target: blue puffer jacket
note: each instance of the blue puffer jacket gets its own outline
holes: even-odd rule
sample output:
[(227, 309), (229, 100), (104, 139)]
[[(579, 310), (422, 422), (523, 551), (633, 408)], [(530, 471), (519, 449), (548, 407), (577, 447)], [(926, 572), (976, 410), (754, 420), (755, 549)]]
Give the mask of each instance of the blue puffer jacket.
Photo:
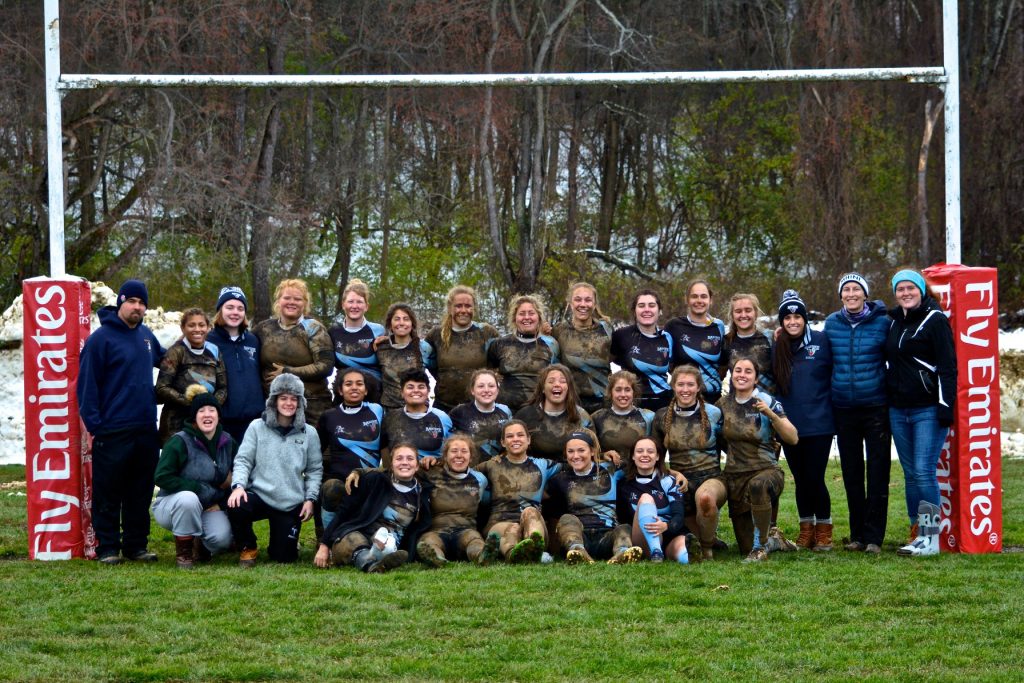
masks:
[(824, 330), (830, 341), (833, 357), (833, 371), (831, 387), (832, 404), (842, 408), (879, 406), (887, 404), (885, 372), (885, 344), (891, 321), (887, 315), (887, 308), (881, 300), (864, 302), (869, 311), (865, 319), (853, 327), (842, 311), (833, 312), (826, 320)]

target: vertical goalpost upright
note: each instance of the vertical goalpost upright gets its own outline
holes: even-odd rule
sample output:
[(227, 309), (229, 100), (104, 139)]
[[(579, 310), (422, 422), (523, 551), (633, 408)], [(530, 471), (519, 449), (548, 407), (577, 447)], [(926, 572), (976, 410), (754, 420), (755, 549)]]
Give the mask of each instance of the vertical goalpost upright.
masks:
[[(944, 452), (946, 471), (943, 490), (944, 546), (949, 550), (992, 551), (1001, 549), (1001, 502), (984, 504), (965, 496), (978, 487), (970, 473), (986, 470), (998, 478), (999, 442), (989, 444), (984, 466), (970, 467), (968, 440), (957, 437), (978, 434), (980, 416), (968, 418), (967, 404), (979, 393), (971, 378), (986, 382), (994, 409), (985, 404), (989, 428), (999, 431), (996, 270), (961, 267), (958, 6), (957, 0), (942, 0), (943, 28), (943, 67), (668, 72), (410, 75), (252, 75), (62, 74), (60, 66), (60, 21), (58, 0), (44, 0), (50, 276), (24, 281), (25, 329), (26, 462), (27, 466), (30, 556), (39, 559), (62, 559), (87, 555), (88, 521), (76, 523), (71, 518), (88, 509), (88, 461), (83, 475), (77, 408), (74, 398), (78, 352), (88, 333), (90, 302), (88, 285), (66, 274), (64, 234), (65, 206), (61, 100), (65, 91), (117, 86), (154, 88), (173, 87), (263, 88), (270, 87), (528, 87), (558, 85), (667, 85), (750, 82), (888, 81), (936, 85), (944, 90), (945, 269), (937, 282), (956, 333), (959, 319), (970, 342), (957, 344), (961, 357), (978, 348), (992, 352), (973, 367), (961, 363), (957, 424)], [(973, 525), (993, 529), (984, 545), (961, 542)], [(975, 519), (978, 511), (990, 510), (988, 525)], [(992, 509), (998, 513), (998, 523), (992, 521)], [(979, 488), (991, 492), (990, 481)]]

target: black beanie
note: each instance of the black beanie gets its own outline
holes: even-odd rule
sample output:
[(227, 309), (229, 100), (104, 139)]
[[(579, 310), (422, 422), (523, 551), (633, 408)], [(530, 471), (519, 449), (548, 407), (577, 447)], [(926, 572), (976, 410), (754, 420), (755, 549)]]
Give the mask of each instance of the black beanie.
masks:
[(783, 294), (782, 299), (778, 308), (778, 318), (780, 322), (788, 315), (793, 314), (797, 314), (804, 318), (805, 322), (808, 320), (808, 314), (806, 306), (796, 290), (788, 289)]
[(196, 384), (188, 386), (185, 393), (186, 398), (190, 398), (189, 411), (189, 419), (191, 423), (195, 423), (199, 409), (205, 406), (211, 406), (215, 408), (220, 416), (222, 409), (221, 405), (214, 395), (201, 385)]

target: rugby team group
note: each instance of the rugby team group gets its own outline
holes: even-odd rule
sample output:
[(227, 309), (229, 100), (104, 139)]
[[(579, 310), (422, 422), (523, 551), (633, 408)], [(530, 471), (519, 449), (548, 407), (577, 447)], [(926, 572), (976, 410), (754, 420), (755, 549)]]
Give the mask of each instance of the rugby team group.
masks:
[[(833, 550), (833, 517), (825, 472), (834, 438), (838, 449), (850, 516), (845, 551), (879, 554), (886, 534), (892, 443), (904, 472), (910, 537), (897, 553), (921, 557), (938, 554), (939, 498), (936, 465), (953, 416), (957, 370), (951, 328), (920, 272), (904, 268), (890, 278), (894, 307), (870, 298), (869, 282), (857, 272), (841, 276), (836, 290), (841, 307), (813, 330), (805, 303), (794, 289), (784, 291), (777, 309), (777, 330), (762, 330), (763, 311), (756, 295), (738, 292), (729, 298), (721, 320), (712, 315), (713, 287), (703, 278), (689, 282), (681, 314), (669, 320), (658, 291), (643, 288), (632, 297), (632, 323), (616, 328), (600, 310), (596, 287), (582, 282), (569, 286), (563, 319), (552, 326), (540, 297), (518, 294), (508, 302), (507, 335), (477, 318), (476, 292), (462, 284), (450, 289), (441, 323), (422, 336), (415, 310), (403, 302), (389, 306), (383, 325), (366, 320), (371, 295), (366, 284), (354, 279), (343, 289), (342, 313), (330, 328), (312, 317), (309, 290), (301, 279), (285, 279), (276, 287), (272, 317), (249, 327), (247, 297), (238, 286), (221, 289), (212, 321), (201, 307), (182, 312), (181, 338), (166, 351), (142, 321), (150, 300), (144, 282), (127, 280), (82, 349), (77, 392), (81, 417), (92, 437), (93, 519), (100, 563), (158, 560), (148, 547), (151, 516), (174, 535), (177, 567), (190, 568), (230, 549), (247, 568), (260, 558), (254, 521), (268, 520), (266, 556), (282, 564), (298, 560), (300, 526), (311, 519), (316, 529), (318, 567), (351, 565), (367, 572), (384, 572), (416, 560), (437, 568), (451, 561), (609, 563), (710, 561), (728, 545), (717, 536), (720, 510), (727, 505), (739, 552), (750, 562), (763, 561), (775, 550)], [(780, 451), (792, 474), (800, 534), (788, 540), (778, 526), (778, 502), (784, 486)]]

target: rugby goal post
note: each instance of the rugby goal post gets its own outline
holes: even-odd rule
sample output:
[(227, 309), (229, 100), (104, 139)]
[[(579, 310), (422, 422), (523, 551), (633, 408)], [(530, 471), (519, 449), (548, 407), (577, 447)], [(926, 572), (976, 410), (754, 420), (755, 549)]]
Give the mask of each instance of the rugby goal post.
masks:
[[(88, 533), (88, 525), (72, 519), (87, 507), (88, 461), (83, 473), (81, 444), (76, 428), (51, 422), (56, 414), (65, 415), (68, 423), (77, 421), (77, 406), (74, 399), (78, 352), (88, 333), (88, 322), (82, 327), (82, 312), (88, 318), (90, 297), (87, 283), (66, 274), (64, 234), (65, 205), (61, 102), (64, 91), (108, 87), (350, 87), (373, 88), (402, 87), (528, 87), (558, 85), (664, 85), (757, 82), (862, 81), (898, 81), (939, 86), (944, 90), (944, 163), (946, 263), (956, 266), (961, 263), (958, 6), (956, 0), (943, 0), (943, 66), (842, 69), (765, 70), (759, 71), (410, 75), (246, 75), (62, 74), (60, 67), (60, 21), (58, 0), (44, 0), (45, 82), (48, 184), (50, 277), (27, 280), (23, 283), (24, 302), (39, 301), (31, 313), (26, 305), (24, 340), (29, 552), (34, 559), (63, 559), (86, 556), (89, 549), (82, 536)], [(983, 309), (997, 317), (994, 283), (989, 304), (972, 309), (972, 324)], [(46, 338), (52, 346), (59, 338), (62, 349), (41, 347), (40, 338)], [(41, 411), (40, 397), (46, 392), (53, 403)], [(995, 423), (998, 427), (998, 382), (995, 384)], [(999, 462), (998, 438), (989, 454)], [(1001, 526), (995, 550), (1001, 548)], [(954, 307), (958, 298), (948, 299)], [(994, 321), (987, 330), (997, 329)]]

